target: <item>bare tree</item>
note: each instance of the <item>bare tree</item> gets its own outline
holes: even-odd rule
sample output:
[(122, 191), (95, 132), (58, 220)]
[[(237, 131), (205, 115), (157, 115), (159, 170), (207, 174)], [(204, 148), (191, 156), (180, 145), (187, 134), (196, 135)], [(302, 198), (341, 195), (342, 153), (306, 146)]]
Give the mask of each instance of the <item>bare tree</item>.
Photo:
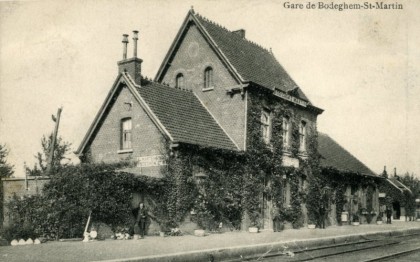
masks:
[[(42, 151), (37, 153), (35, 157), (37, 161), (32, 169), (26, 168), (30, 176), (37, 176), (44, 175), (47, 170), (48, 166), (48, 162), (51, 153), (51, 149), (53, 137), (53, 134), (50, 134), (48, 137), (44, 135), (41, 139), (41, 143)], [(62, 161), (68, 159), (66, 156), (71, 150), (71, 143), (65, 141), (60, 137), (58, 137), (55, 144), (53, 156), (53, 160), (51, 168), (52, 173), (53, 173), (67, 164)]]

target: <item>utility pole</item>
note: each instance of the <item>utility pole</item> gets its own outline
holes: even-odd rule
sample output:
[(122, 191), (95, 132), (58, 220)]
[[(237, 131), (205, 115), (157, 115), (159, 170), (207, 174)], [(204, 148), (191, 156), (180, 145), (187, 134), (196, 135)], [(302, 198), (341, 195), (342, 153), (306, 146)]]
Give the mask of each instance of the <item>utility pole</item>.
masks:
[(52, 141), (50, 147), (50, 152), (48, 161), (47, 166), (47, 175), (50, 175), (51, 170), (52, 172), (52, 167), (54, 159), (54, 152), (56, 141), (56, 137), (57, 139), (59, 125), (61, 113), (62, 111), (62, 107), (60, 107), (57, 112), (57, 116), (56, 118), (53, 114), (52, 117), (52, 119), (55, 123), (55, 127), (54, 132), (52, 137)]

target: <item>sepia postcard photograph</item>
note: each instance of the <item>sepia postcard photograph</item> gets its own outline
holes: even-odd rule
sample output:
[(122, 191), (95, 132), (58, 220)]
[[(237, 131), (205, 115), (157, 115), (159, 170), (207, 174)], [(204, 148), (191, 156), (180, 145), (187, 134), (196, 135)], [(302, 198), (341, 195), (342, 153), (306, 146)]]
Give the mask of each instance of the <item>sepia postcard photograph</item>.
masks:
[(41, 0), (37, 1), (0, 1), (0, 261), (268, 261), (420, 261), (420, 15), (420, 2), (415, 0), (266, 0), (125, 0)]

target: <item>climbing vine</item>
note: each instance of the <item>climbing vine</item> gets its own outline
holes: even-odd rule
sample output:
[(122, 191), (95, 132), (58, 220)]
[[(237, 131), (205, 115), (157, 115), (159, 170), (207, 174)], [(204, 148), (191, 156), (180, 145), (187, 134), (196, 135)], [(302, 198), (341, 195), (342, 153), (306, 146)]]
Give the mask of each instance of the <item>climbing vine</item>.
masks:
[[(261, 203), (261, 188), (270, 187), (269, 194), (274, 204), (280, 211), (280, 217), (282, 221), (292, 223), (293, 227), (297, 228), (303, 225), (302, 212), (301, 206), (304, 201), (305, 194), (300, 185), (300, 181), (302, 177), (306, 176), (304, 170), (307, 166), (300, 168), (286, 167), (283, 162), (285, 151), (283, 144), (283, 118), (286, 116), (291, 126), (289, 156), (292, 158), (299, 158), (301, 163), (306, 161), (299, 156), (299, 124), (302, 117), (298, 111), (292, 110), (285, 105), (274, 98), (268, 97), (262, 93), (254, 92), (248, 106), (249, 111), (248, 120), (248, 164), (250, 180), (254, 187), (245, 188), (245, 192), (246, 196), (244, 209), (251, 218), (251, 222), (261, 216), (261, 209), (257, 207), (257, 203)], [(271, 135), (269, 144), (265, 143), (261, 135), (261, 124), (260, 120), (263, 109), (271, 113)], [(288, 182), (290, 189), (290, 203), (284, 203), (285, 189)], [(310, 126), (309, 134), (312, 140), (316, 140), (316, 131)], [(309, 155), (316, 151), (308, 148), (307, 153)], [(271, 185), (266, 185), (266, 181), (270, 181)]]
[[(293, 158), (300, 158), (299, 151), (299, 125), (302, 116), (296, 111), (291, 110), (277, 100), (255, 90), (250, 93), (252, 98), (248, 100), (247, 150), (241, 153), (225, 150), (187, 145), (181, 145), (173, 152), (167, 147), (167, 155), (171, 155), (165, 170), (166, 196), (164, 201), (167, 211), (167, 220), (171, 220), (173, 224), (180, 224), (189, 211), (192, 219), (202, 228), (213, 229), (221, 222), (233, 228), (240, 228), (244, 213), (250, 220), (251, 225), (260, 227), (264, 213), (263, 199), (270, 199), (281, 211), (280, 217), (285, 222), (291, 222), (294, 227), (299, 227), (303, 225), (302, 208), (306, 194), (301, 186), (302, 177), (306, 177), (308, 164), (301, 168), (285, 167), (283, 161), (284, 152), (283, 143), (283, 117), (287, 116), (292, 127), (290, 131), (290, 145), (289, 156)], [(263, 110), (270, 111), (271, 127), (270, 143), (266, 143), (261, 134), (261, 115)], [(290, 202), (285, 203), (286, 185), (290, 188)], [(310, 129), (311, 139), (316, 141), (316, 129)], [(317, 151), (308, 147), (307, 153), (311, 154)], [(303, 163), (305, 159), (299, 159)]]

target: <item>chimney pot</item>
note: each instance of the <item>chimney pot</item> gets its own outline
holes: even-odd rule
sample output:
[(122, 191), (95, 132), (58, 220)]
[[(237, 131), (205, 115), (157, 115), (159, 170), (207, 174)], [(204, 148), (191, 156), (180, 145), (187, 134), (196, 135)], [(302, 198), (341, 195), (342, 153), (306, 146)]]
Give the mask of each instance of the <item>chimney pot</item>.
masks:
[(129, 41), (128, 40), (128, 34), (123, 34), (123, 41), (122, 39), (123, 47), (123, 58), (124, 60), (127, 59), (127, 45)]
[(383, 177), (388, 178), (388, 175), (386, 170), (386, 166), (384, 166), (384, 170), (382, 174)]
[(133, 57), (137, 57), (137, 48), (138, 32), (140, 31), (134, 30), (133, 33), (133, 40), (134, 42)]

